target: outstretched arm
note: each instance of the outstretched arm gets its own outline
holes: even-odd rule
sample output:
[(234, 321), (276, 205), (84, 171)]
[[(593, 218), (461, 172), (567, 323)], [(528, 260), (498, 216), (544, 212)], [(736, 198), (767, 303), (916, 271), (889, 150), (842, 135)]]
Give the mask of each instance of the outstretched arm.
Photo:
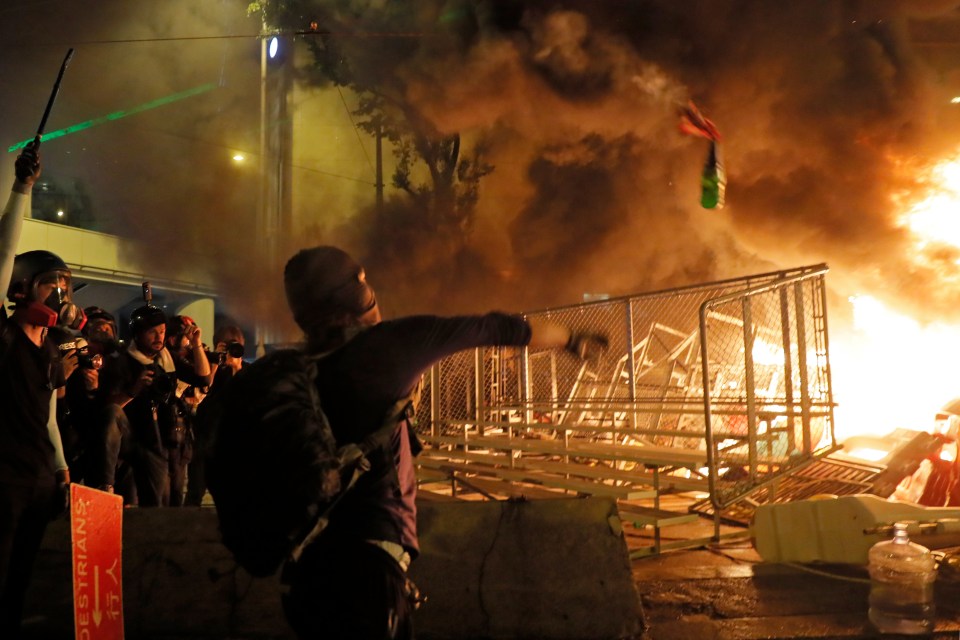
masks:
[(40, 175), (41, 170), (36, 142), (31, 142), (25, 147), (15, 163), (16, 179), (5, 207), (0, 217), (0, 287), (0, 298), (4, 295), (8, 287), (12, 276), (13, 264), (21, 232), (24, 213), (29, 195), (33, 185)]
[(488, 346), (528, 346), (539, 349), (562, 348), (583, 359), (593, 359), (599, 357), (607, 347), (608, 340), (602, 335), (572, 331), (551, 321), (536, 317), (529, 320), (517, 315), (493, 312), (482, 315), (441, 318), (436, 316), (411, 316), (384, 323), (368, 331), (362, 358), (357, 364), (357, 370), (379, 372), (364, 379), (365, 385), (374, 377), (387, 396), (402, 397), (416, 384), (423, 372), (443, 358), (466, 349)]
[(573, 331), (566, 327), (542, 318), (534, 317), (527, 320), (531, 330), (529, 346), (535, 348), (563, 348), (581, 359), (592, 359), (598, 357), (607, 349), (609, 342), (607, 337), (598, 333)]
[(562, 347), (566, 345), (571, 336), (571, 331), (566, 327), (545, 319), (534, 317), (527, 320), (531, 330), (531, 334), (529, 346), (533, 348), (555, 348)]

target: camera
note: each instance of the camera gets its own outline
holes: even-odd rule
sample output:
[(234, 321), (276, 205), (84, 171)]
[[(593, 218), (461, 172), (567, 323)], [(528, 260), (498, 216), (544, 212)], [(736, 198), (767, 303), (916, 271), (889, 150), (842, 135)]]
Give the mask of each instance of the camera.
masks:
[(175, 375), (164, 370), (161, 365), (155, 363), (148, 366), (147, 369), (153, 372), (152, 382), (149, 388), (152, 396), (155, 400), (162, 401), (168, 400), (175, 392), (177, 385), (177, 380)]
[(82, 337), (78, 337), (73, 340), (59, 344), (60, 354), (65, 354), (76, 349), (77, 353), (78, 366), (82, 368), (98, 370), (102, 367), (102, 356), (99, 354), (90, 354), (88, 341)]
[(208, 351), (205, 352), (209, 362), (221, 366), (225, 363), (227, 357), (238, 358), (242, 358), (245, 353), (245, 349), (244, 345), (236, 341), (231, 341), (226, 343), (225, 350), (218, 350), (214, 352)]
[(237, 358), (242, 358), (245, 354), (245, 349), (244, 345), (239, 342), (235, 341), (231, 341), (226, 344), (226, 352), (230, 357)]

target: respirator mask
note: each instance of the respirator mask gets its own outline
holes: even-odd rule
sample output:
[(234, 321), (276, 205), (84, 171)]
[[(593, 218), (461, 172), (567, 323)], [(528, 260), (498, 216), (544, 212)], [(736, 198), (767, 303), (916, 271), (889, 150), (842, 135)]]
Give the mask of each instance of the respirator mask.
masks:
[(27, 302), (17, 302), (16, 313), (21, 314), (27, 323), (45, 327), (59, 326), (73, 330), (80, 330), (86, 322), (86, 317), (82, 309), (72, 302), (71, 273), (64, 270), (53, 270), (41, 274), (34, 278), (31, 291)]

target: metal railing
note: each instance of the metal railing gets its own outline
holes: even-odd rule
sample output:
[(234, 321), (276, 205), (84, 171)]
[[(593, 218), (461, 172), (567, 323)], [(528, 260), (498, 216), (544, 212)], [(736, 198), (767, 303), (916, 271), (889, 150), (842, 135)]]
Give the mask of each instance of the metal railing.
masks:
[(598, 362), (584, 362), (557, 350), (487, 348), (459, 353), (440, 362), (429, 374), (418, 413), (419, 431), (435, 453), (462, 460), (461, 470), (482, 469), (489, 475), (516, 479), (519, 468), (535, 482), (581, 491), (584, 482), (598, 493), (626, 495), (637, 487), (706, 490), (718, 509), (835, 449), (824, 280), (827, 266), (819, 265), (536, 312), (527, 316), (548, 318), (571, 329), (605, 333), (611, 346)]

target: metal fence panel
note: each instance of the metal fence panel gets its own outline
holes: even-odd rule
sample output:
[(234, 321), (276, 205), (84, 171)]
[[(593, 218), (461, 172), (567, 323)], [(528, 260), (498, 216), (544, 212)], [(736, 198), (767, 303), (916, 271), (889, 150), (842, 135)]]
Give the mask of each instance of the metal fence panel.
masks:
[(824, 287), (825, 266), (821, 265), (530, 313), (528, 317), (545, 317), (574, 330), (607, 334), (611, 347), (598, 362), (583, 362), (556, 350), (488, 348), (457, 354), (439, 363), (427, 378), (419, 413), (419, 431), (432, 447), (464, 456), (467, 466), (483, 464), (488, 473), (523, 467), (545, 485), (559, 478), (587, 478), (599, 491), (658, 483), (677, 488), (704, 487), (718, 509), (835, 449)]

